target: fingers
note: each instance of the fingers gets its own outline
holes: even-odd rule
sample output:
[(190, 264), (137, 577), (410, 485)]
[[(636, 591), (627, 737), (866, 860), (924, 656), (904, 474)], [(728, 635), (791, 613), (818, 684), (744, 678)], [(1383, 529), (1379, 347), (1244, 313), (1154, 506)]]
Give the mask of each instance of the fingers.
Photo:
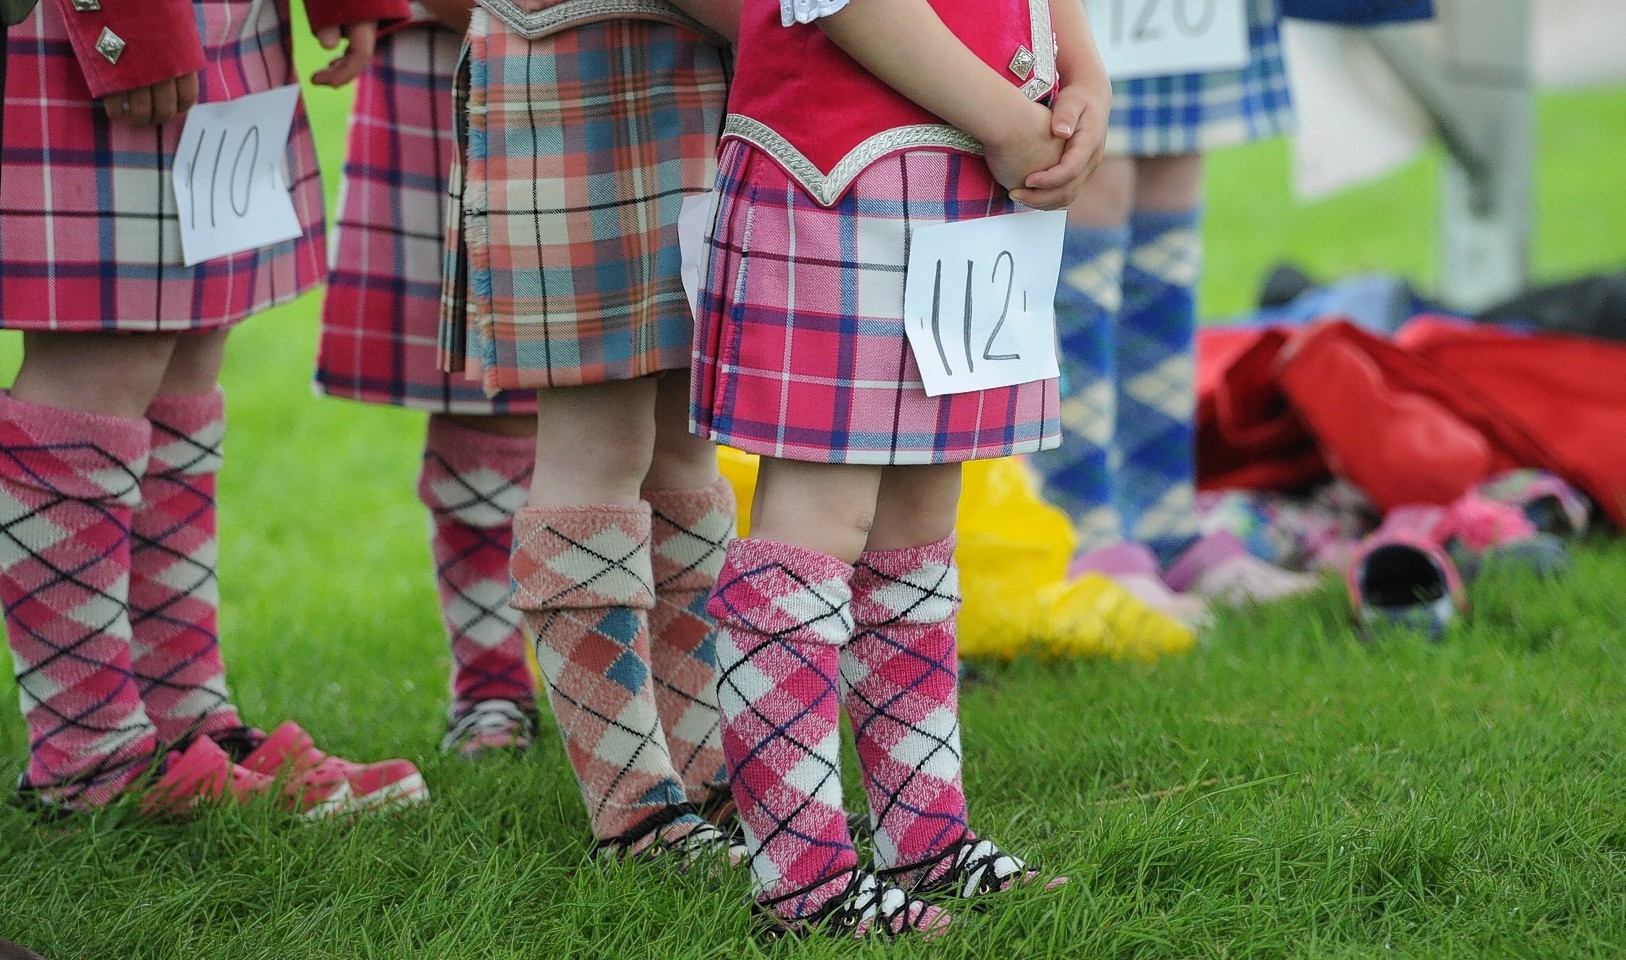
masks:
[(126, 116), (128, 109), (128, 93), (121, 92), (109, 95), (102, 100), (104, 110), (109, 121), (115, 123), (119, 122)]
[(177, 111), (184, 113), (196, 105), (199, 97), (199, 74), (193, 73), (182, 77), (177, 82)]
[(337, 47), (342, 37), (341, 29), (335, 25), (318, 30), (315, 35), (319, 43), (324, 49), (331, 50)]
[(155, 125), (167, 124), (175, 118), (179, 111), (179, 98), (176, 80), (170, 80), (159, 83), (150, 88), (151, 94), (151, 113), (150, 122)]
[(146, 87), (128, 92), (128, 120), (131, 125), (138, 128), (149, 126), (152, 120), (153, 112), (153, 92), (151, 87)]
[(340, 87), (350, 82), (364, 72), (373, 57), (376, 43), (376, 22), (367, 21), (350, 25), (345, 31), (348, 44), (343, 54), (335, 59), (325, 68), (312, 75), (312, 82), (331, 87)]
[(1081, 87), (1066, 86), (1059, 91), (1051, 107), (1052, 115), (1051, 133), (1061, 139), (1070, 139), (1077, 130), (1088, 108), (1088, 98)]

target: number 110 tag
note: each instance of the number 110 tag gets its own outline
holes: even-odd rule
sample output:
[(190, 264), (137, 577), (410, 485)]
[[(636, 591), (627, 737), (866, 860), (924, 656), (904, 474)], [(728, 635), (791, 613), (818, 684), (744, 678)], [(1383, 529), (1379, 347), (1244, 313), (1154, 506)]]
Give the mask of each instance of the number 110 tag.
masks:
[(911, 234), (904, 302), (905, 329), (928, 397), (1014, 385), (1058, 376), (1054, 307), (1065, 224), (1065, 211), (1028, 212), (915, 228)]

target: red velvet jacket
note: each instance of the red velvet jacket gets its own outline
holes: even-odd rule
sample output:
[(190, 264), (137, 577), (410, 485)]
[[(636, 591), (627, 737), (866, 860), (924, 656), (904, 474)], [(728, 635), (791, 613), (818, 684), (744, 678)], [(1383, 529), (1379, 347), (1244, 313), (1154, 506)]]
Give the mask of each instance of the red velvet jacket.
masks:
[[(746, 0), (729, 103), (729, 117), (722, 137), (747, 141), (771, 156), (821, 204), (833, 205), (862, 170), (885, 156), (912, 149), (939, 149), (981, 154), (981, 146), (973, 138), (905, 98), (850, 58), (814, 23), (783, 26), (776, 0)], [(928, 0), (945, 24), (975, 53), (1036, 101), (1050, 92), (1056, 81), (1055, 52), (1048, 0)]]
[[(99, 97), (140, 88), (200, 70), (206, 65), (191, 0), (43, 0), (57, 5), (67, 25), (74, 50), (92, 95)], [(392, 20), (408, 16), (408, 0), (305, 0), (312, 30), (371, 20)]]

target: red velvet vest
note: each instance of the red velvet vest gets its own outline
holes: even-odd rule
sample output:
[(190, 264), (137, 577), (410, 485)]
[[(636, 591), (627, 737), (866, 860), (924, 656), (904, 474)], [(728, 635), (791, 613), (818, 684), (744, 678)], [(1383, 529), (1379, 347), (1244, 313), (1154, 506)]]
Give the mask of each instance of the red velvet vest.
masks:
[[(882, 158), (905, 150), (936, 149), (981, 154), (981, 144), (891, 88), (839, 49), (815, 23), (782, 26), (777, 0), (745, 0), (737, 58), (723, 137), (744, 140), (773, 157), (819, 204), (832, 206), (864, 169)], [(1048, 0), (928, 0), (947, 27), (978, 56), (1020, 88), (1031, 101), (1051, 92), (1056, 80), (1055, 51)]]
[(480, 5), (515, 32), (529, 39), (534, 40), (591, 23), (620, 19), (642, 19), (673, 24), (693, 31), (710, 42), (726, 48), (727, 42), (667, 0), (546, 0), (542, 9), (527, 13), (513, 0), (475, 0)]

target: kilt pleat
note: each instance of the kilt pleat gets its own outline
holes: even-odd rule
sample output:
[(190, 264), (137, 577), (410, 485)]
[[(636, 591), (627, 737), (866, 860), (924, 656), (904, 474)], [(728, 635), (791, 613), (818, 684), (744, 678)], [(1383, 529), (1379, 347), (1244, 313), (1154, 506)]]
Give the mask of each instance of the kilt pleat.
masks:
[[(0, 187), (0, 329), (65, 331), (177, 331), (220, 328), (292, 298), (320, 282), (324, 271), (323, 195), (310, 129), (302, 104), (296, 112), (286, 158), (293, 203), (304, 234), (293, 240), (185, 267), (170, 169), (183, 124), (143, 130), (109, 122), (88, 90), (69, 41), (60, 4), (44, 2), (32, 18), (10, 31), (5, 100), (4, 180)], [(296, 82), (286, 0), (194, 0), (208, 65), (200, 74), (200, 102), (220, 102)]]
[(999, 457), (1053, 447), (1060, 443), (1058, 384), (1056, 379), (928, 398), (904, 330), (903, 306), (908, 234), (913, 227), (1013, 212), (1014, 206), (978, 157), (936, 150), (897, 154), (870, 166), (835, 207), (821, 207), (766, 155), (739, 141), (727, 141), (721, 152), (718, 201), (695, 340), (691, 394), (691, 425), (698, 435), (751, 453), (802, 461), (871, 464), (929, 464)]
[(492, 414), (534, 411), (535, 393), (521, 391), (488, 397), (478, 382), (441, 370), (438, 347), (448, 179), (456, 149), (452, 84), (463, 38), (448, 29), (426, 23), (385, 35), (370, 68), (357, 80), (333, 252), (323, 310), (315, 381), (319, 392), (338, 397), (449, 414)]
[(687, 365), (693, 324), (682, 288), (676, 226), (682, 199), (711, 188), (727, 86), (723, 52), (683, 28), (647, 20), (608, 20), (526, 41), (477, 7), (469, 34), (462, 169), (453, 173), (451, 192), (459, 203), (462, 255), (449, 258), (442, 318), (443, 366), (478, 371), (487, 390), (576, 385), (634, 378)]

